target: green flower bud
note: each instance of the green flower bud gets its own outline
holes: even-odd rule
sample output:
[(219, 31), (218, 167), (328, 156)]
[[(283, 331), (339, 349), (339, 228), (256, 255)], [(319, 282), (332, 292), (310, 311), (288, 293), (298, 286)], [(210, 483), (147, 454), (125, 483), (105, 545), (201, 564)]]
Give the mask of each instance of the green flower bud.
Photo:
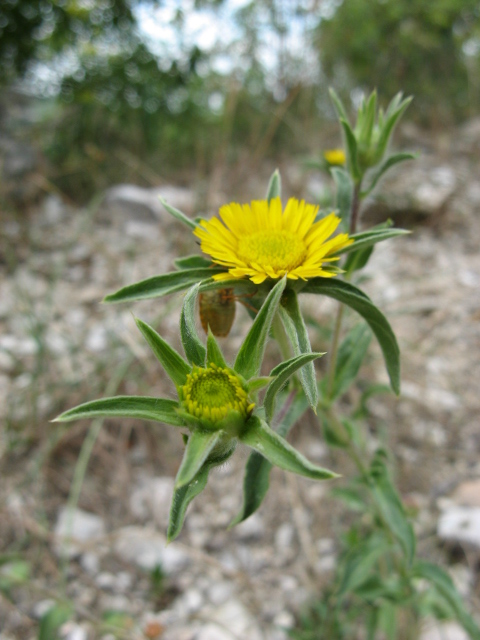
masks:
[(239, 430), (250, 416), (255, 405), (249, 401), (248, 395), (244, 384), (240, 378), (233, 370), (210, 363), (206, 368), (200, 367), (193, 367), (192, 371), (187, 376), (186, 383), (178, 388), (180, 406), (179, 413), (191, 426), (200, 426), (209, 431), (225, 430), (233, 436), (237, 435)]

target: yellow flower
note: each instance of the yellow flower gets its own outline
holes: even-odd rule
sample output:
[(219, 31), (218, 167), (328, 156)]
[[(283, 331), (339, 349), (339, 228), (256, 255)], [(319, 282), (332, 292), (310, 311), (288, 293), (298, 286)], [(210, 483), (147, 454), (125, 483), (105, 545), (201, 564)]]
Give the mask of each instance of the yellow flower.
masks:
[(346, 161), (346, 157), (345, 152), (341, 149), (330, 149), (324, 151), (323, 155), (328, 164), (332, 166), (340, 166), (344, 165)]
[(215, 217), (209, 221), (202, 221), (194, 233), (201, 241), (201, 249), (212, 257), (212, 261), (227, 268), (227, 272), (213, 276), (215, 280), (220, 280), (249, 278), (254, 284), (259, 284), (268, 278), (278, 279), (286, 275), (291, 280), (334, 276), (336, 272), (323, 267), (323, 263), (339, 260), (333, 254), (353, 242), (345, 232), (330, 238), (340, 224), (340, 218), (333, 213), (314, 223), (319, 207), (291, 197), (282, 213), (281, 199), (277, 197), (268, 202), (264, 200), (243, 204), (231, 203), (220, 208), (220, 216), (224, 224)]

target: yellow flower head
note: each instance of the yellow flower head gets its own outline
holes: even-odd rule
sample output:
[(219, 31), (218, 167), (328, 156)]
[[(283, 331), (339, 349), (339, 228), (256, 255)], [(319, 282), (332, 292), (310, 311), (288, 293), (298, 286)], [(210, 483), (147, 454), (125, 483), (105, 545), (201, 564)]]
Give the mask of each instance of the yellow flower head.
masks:
[(287, 274), (287, 278), (294, 280), (300, 278), (304, 280), (315, 277), (332, 277), (336, 273), (323, 267), (323, 263), (339, 260), (333, 254), (354, 241), (344, 233), (330, 238), (340, 224), (340, 218), (333, 213), (314, 223), (319, 207), (291, 197), (282, 213), (281, 199), (277, 197), (270, 200), (253, 201), (249, 204), (231, 203), (220, 208), (221, 221), (216, 218), (201, 222), (194, 234), (201, 239), (201, 249), (212, 257), (212, 261), (227, 268), (227, 272), (213, 276), (217, 280), (249, 278), (254, 284), (259, 284), (268, 278), (278, 279)]
[(343, 166), (346, 161), (346, 157), (345, 152), (341, 149), (330, 149), (324, 151), (323, 155), (325, 159), (330, 166)]

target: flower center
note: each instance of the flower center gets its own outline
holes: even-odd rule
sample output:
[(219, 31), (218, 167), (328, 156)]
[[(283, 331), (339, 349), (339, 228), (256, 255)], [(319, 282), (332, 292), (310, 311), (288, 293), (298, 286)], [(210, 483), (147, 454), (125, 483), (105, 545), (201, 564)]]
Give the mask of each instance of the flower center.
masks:
[(263, 230), (239, 239), (238, 250), (239, 257), (248, 264), (255, 263), (263, 267), (270, 267), (276, 271), (289, 271), (300, 265), (306, 256), (307, 249), (303, 241), (292, 233), (285, 230)]
[(194, 367), (191, 373), (187, 375), (186, 383), (181, 387), (180, 391), (184, 406), (189, 414), (201, 418), (206, 418), (215, 422), (224, 418), (230, 410), (236, 410), (246, 418), (253, 408), (248, 399), (247, 394), (241, 385), (240, 381), (232, 372), (227, 369), (219, 367), (212, 363), (206, 368)]

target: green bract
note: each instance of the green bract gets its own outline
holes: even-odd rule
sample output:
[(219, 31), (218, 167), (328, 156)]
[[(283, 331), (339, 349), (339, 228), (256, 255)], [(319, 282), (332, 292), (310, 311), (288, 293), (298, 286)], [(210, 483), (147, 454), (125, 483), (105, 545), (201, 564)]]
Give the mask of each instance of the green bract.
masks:
[[(282, 278), (268, 293), (238, 353), (233, 367), (228, 366), (213, 334), (209, 331), (205, 347), (197, 334), (194, 317), (196, 298), (200, 288), (199, 284), (194, 285), (185, 296), (180, 322), (180, 328), (186, 359), (171, 347), (151, 326), (137, 319), (137, 326), (166, 372), (176, 386), (179, 401), (160, 398), (119, 396), (97, 400), (83, 404), (60, 415), (55, 421), (64, 422), (83, 418), (106, 417), (130, 417), (147, 419), (189, 429), (185, 451), (176, 479), (167, 538), (171, 541), (180, 533), (188, 504), (205, 487), (210, 469), (221, 464), (232, 455), (238, 442), (245, 444), (260, 454), (260, 458), (283, 469), (317, 480), (333, 479), (337, 474), (311, 463), (268, 425), (268, 421), (274, 413), (275, 398), (292, 374), (323, 354), (313, 353), (300, 355), (274, 368), (268, 377), (259, 377), (264, 352), (269, 333), (286, 285), (286, 278)], [(258, 405), (258, 390), (266, 386), (265, 407)], [(247, 476), (244, 486), (247, 495), (253, 490)]]

